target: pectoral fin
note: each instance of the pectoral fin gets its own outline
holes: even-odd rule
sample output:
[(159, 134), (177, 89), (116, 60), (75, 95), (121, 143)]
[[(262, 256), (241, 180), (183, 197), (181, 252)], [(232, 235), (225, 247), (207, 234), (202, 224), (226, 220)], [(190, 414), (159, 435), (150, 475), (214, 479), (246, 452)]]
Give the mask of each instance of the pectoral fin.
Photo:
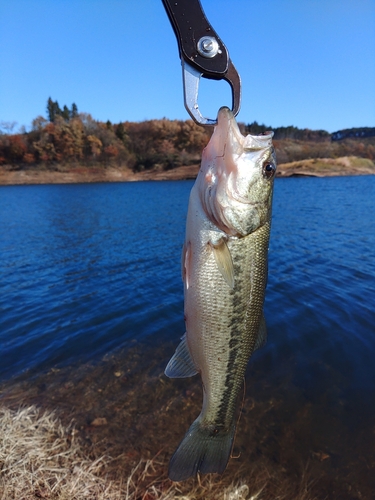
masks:
[(254, 349), (254, 351), (262, 347), (266, 344), (267, 338), (267, 333), (266, 322), (265, 317), (263, 312), (260, 324), (259, 332), (257, 338)]
[(186, 339), (186, 335), (185, 333), (174, 354), (170, 360), (164, 372), (167, 377), (172, 378), (184, 378), (193, 376), (197, 374), (198, 372), (191, 357), (187, 344)]
[(223, 238), (218, 244), (211, 244), (217, 266), (227, 284), (232, 288), (234, 288), (234, 270), (232, 258), (226, 242)]
[(189, 242), (185, 242), (183, 246), (182, 257), (182, 279), (185, 283), (186, 289), (189, 289), (190, 284), (191, 262), (191, 243)]

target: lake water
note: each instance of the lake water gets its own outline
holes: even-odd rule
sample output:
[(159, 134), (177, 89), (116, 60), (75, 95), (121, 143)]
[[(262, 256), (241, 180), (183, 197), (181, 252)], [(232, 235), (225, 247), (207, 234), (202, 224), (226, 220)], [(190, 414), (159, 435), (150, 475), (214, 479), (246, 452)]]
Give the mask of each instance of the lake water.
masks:
[[(184, 330), (182, 285), (180, 273), (180, 257), (188, 198), (193, 181), (101, 184), (20, 186), (0, 187), (0, 380), (4, 383), (28, 369), (34, 376), (55, 367), (93, 362), (130, 345), (136, 339), (158, 348), (168, 342), (176, 345)], [(307, 424), (302, 437), (291, 440), (302, 447), (308, 439), (317, 440), (314, 453), (325, 453), (340, 463), (342, 477), (355, 469), (358, 481), (370, 483), (369, 474), (375, 476), (375, 431), (373, 419), (375, 408), (375, 176), (277, 179), (275, 185), (268, 282), (265, 310), (268, 327), (268, 344), (252, 357), (248, 373), (251, 396), (279, 400), (290, 428), (297, 432), (297, 417)], [(338, 429), (345, 434), (345, 448), (339, 448), (340, 435), (331, 443), (332, 436)], [(166, 361), (171, 353), (161, 351)]]

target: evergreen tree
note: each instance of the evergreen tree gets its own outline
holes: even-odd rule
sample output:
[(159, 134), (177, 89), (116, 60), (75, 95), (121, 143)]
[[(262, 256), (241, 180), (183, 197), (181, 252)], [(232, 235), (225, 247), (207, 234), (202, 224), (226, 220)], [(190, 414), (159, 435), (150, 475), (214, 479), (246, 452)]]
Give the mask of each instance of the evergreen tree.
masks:
[(121, 122), (117, 125), (115, 135), (123, 142), (125, 141), (126, 137), (126, 132), (124, 126), (122, 122)]
[(54, 103), (51, 98), (52, 97), (49, 97), (47, 103), (47, 112), (48, 118), (50, 122), (53, 122), (55, 117)]
[(257, 120), (247, 125), (246, 129), (246, 133), (254, 135), (260, 135), (268, 131), (272, 129), (263, 124), (258, 124)]
[(69, 121), (70, 117), (70, 112), (67, 106), (65, 105), (64, 104), (63, 110), (61, 114), (61, 115), (64, 119), (65, 121)]
[(53, 101), (50, 96), (47, 102), (47, 110), (48, 118), (50, 122), (54, 122), (56, 117), (56, 116), (60, 115), (61, 116), (62, 115), (62, 111), (59, 106), (58, 101)]
[(76, 118), (78, 115), (78, 108), (76, 104), (74, 103), (72, 103), (70, 114), (70, 118)]
[(49, 96), (47, 103), (47, 113), (49, 121), (52, 123), (55, 118), (53, 102), (51, 98)]

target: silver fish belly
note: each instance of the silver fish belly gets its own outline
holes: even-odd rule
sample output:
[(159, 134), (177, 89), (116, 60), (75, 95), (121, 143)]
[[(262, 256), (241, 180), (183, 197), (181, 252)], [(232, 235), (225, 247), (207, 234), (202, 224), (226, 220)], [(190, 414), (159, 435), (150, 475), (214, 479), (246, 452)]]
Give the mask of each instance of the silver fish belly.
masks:
[(235, 431), (237, 403), (248, 361), (253, 351), (265, 343), (266, 331), (263, 307), (267, 276), (267, 260), (270, 229), (273, 180), (276, 168), (276, 161), (272, 144), (272, 133), (262, 136), (242, 136), (229, 108), (220, 108), (218, 116), (218, 124), (203, 154), (201, 168), (190, 196), (182, 264), (184, 287), (186, 333), (164, 372), (170, 377), (187, 377), (200, 373), (203, 387), (203, 406), (200, 414), (190, 428), (171, 459), (168, 476), (173, 480), (180, 481), (198, 473), (223, 472), (230, 457)]

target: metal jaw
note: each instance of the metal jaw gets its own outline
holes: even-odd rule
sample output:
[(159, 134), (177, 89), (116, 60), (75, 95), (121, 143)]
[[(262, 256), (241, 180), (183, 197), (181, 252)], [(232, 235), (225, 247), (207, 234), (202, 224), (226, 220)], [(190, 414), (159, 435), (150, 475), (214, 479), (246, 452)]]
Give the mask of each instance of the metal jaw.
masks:
[[(183, 82), (184, 94), (184, 103), (187, 111), (195, 122), (201, 125), (217, 125), (217, 119), (212, 119), (204, 117), (199, 110), (198, 102), (198, 98), (200, 78), (205, 76), (203, 72), (195, 68), (182, 59)], [(228, 70), (223, 79), (229, 83), (232, 93), (232, 112), (235, 117), (238, 113), (240, 108), (241, 98), (241, 82), (240, 77), (230, 59), (229, 61)]]

